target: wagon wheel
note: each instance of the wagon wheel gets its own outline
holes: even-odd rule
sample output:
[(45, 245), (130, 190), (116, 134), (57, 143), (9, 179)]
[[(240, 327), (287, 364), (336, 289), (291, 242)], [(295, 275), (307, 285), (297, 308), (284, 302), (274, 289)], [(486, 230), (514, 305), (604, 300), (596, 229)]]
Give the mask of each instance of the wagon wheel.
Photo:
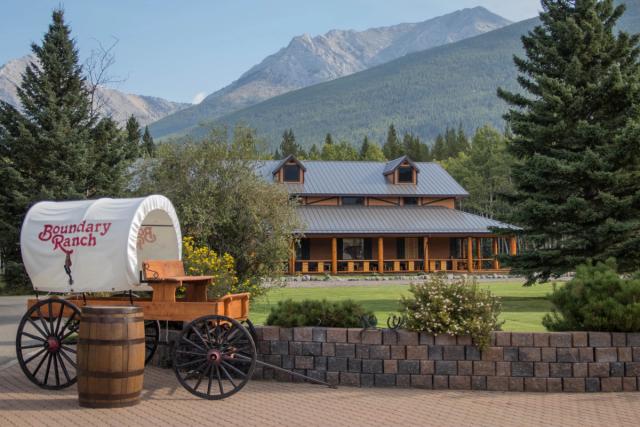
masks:
[(160, 325), (159, 321), (155, 320), (147, 320), (144, 322), (145, 334), (145, 365), (147, 365), (152, 359), (157, 349), (159, 341), (160, 333)]
[(210, 315), (201, 317), (186, 325), (177, 340), (173, 359), (174, 370), (179, 382), (191, 393), (199, 397), (212, 400), (218, 400), (230, 396), (243, 388), (252, 376), (256, 362), (256, 350), (254, 342), (249, 331), (236, 320), (225, 316)]
[(18, 328), (16, 339), (16, 353), (21, 368), (30, 381), (44, 389), (58, 390), (69, 386), (75, 383), (77, 379), (76, 348), (80, 316), (80, 310), (73, 304), (63, 299), (53, 298), (40, 301), (29, 309), (22, 318)]

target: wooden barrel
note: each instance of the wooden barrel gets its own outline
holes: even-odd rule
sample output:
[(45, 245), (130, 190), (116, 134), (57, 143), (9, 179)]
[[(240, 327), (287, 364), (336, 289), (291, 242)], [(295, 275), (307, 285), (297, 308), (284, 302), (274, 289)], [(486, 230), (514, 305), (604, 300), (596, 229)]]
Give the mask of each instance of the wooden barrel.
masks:
[(144, 321), (142, 309), (134, 306), (110, 307), (87, 306), (81, 308), (82, 314), (80, 323), (77, 350), (79, 404), (84, 407), (105, 408), (130, 406), (139, 403), (143, 382), (145, 351)]

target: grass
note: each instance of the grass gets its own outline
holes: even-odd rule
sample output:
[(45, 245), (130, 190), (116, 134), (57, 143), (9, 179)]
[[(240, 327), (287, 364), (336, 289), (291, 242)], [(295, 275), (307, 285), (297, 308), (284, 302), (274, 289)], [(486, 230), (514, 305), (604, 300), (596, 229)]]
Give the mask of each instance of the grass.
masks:
[[(300, 300), (309, 299), (325, 299), (333, 301), (347, 299), (352, 299), (361, 303), (367, 308), (374, 311), (378, 319), (378, 327), (386, 327), (386, 320), (389, 315), (397, 311), (400, 297), (408, 294), (408, 285), (378, 285), (368, 286), (359, 286), (323, 288), (285, 288), (273, 290), (266, 295), (251, 303), (251, 320), (257, 324), (264, 324), (272, 306), (276, 305), (278, 301), (286, 299)], [(545, 330), (541, 322), (544, 314), (550, 311), (551, 305), (545, 296), (552, 291), (552, 284), (537, 285), (530, 287), (524, 287), (519, 283), (499, 282), (501, 283), (484, 283), (479, 286), (489, 289), (502, 300), (502, 307), (501, 320), (504, 320), (503, 330), (510, 331), (522, 331), (533, 332)]]

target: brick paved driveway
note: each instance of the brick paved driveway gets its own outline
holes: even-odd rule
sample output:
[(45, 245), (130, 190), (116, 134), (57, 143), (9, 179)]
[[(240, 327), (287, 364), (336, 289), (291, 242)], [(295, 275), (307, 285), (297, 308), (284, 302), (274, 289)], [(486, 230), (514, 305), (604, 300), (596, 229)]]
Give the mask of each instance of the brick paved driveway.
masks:
[(312, 385), (254, 381), (238, 394), (224, 401), (206, 401), (195, 398), (178, 386), (172, 371), (153, 368), (146, 369), (142, 403), (132, 408), (112, 409), (80, 409), (77, 404), (75, 387), (59, 392), (49, 392), (36, 388), (27, 381), (17, 366), (0, 371), (0, 426), (49, 425), (113, 425), (152, 425), (156, 427), (167, 425), (212, 425), (275, 426), (303, 425), (342, 426), (375, 425), (426, 426), (430, 425), (441, 426), (499, 425), (536, 426), (577, 425), (583, 426), (636, 426), (640, 424), (640, 393), (574, 394), (545, 394), (433, 391), (402, 389), (365, 389), (344, 387), (334, 390)]

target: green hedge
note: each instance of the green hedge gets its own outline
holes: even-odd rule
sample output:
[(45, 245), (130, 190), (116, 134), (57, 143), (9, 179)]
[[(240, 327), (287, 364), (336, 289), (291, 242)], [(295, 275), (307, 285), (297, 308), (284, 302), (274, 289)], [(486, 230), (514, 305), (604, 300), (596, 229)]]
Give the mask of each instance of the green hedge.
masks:
[(290, 299), (278, 302), (277, 306), (272, 308), (270, 313), (266, 321), (267, 325), (272, 325), (284, 327), (314, 326), (337, 327), (363, 327), (363, 318), (370, 319), (374, 319), (375, 317), (372, 311), (367, 310), (361, 305), (351, 300), (346, 300), (339, 302), (330, 302), (326, 300), (312, 300), (294, 301)]

